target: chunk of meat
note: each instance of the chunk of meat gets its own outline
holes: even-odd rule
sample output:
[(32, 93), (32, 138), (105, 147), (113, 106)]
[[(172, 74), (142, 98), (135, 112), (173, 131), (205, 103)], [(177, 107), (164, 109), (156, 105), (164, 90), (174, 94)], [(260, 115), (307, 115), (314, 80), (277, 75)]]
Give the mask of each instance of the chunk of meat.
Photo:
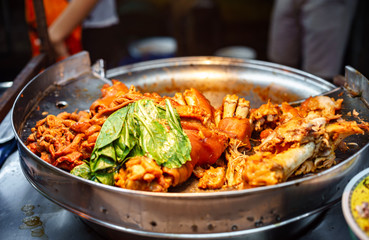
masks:
[(225, 176), (225, 168), (223, 167), (219, 167), (213, 168), (215, 167), (211, 167), (205, 171), (203, 175), (200, 179), (199, 182), (198, 187), (202, 189), (218, 189), (222, 188), (224, 184), (226, 179)]
[(267, 103), (262, 105), (258, 108), (256, 109), (252, 109), (250, 113), (250, 119), (252, 123), (254, 126), (254, 130), (256, 131), (260, 131), (269, 127), (274, 128), (279, 120), (281, 115), (281, 111), (280, 107), (276, 104), (272, 104), (269, 100)]
[(326, 119), (321, 117), (313, 119), (303, 118), (297, 117), (275, 128), (266, 138), (262, 139), (261, 144), (253, 149), (256, 151), (259, 151), (276, 153), (281, 152), (297, 143), (297, 144), (301, 144), (313, 141), (317, 138), (324, 133), (324, 128), (326, 123)]
[(329, 119), (336, 119), (340, 117), (340, 115), (336, 115), (336, 111), (340, 109), (342, 105), (343, 99), (339, 99), (335, 100), (334, 99), (327, 96), (318, 96), (314, 97), (310, 97), (303, 102), (299, 108), (299, 113), (300, 111), (301, 116), (305, 117), (306, 116), (311, 112), (319, 112), (321, 116), (323, 116)]
[(209, 100), (201, 93), (197, 90), (193, 88), (184, 91), (183, 95), (187, 105), (191, 106), (195, 106), (200, 107), (208, 114), (210, 120), (211, 119), (212, 120), (214, 116), (214, 109)]
[(101, 92), (102, 93), (101, 98), (98, 99), (91, 104), (90, 108), (90, 112), (94, 115), (103, 109), (109, 108), (109, 105), (119, 96), (124, 94), (128, 92), (128, 89), (126, 85), (121, 82), (116, 80), (112, 80), (113, 85), (106, 84), (102, 87)]
[(116, 186), (128, 189), (140, 190), (144, 191), (163, 192), (167, 190), (170, 184), (164, 177), (163, 172), (153, 159), (142, 156), (134, 157), (128, 160), (125, 165), (125, 168), (121, 168), (118, 173), (114, 177)]
[(96, 138), (91, 143), (92, 137), (100, 131), (101, 127), (90, 124), (90, 117), (88, 113), (82, 111), (77, 114), (75, 113), (70, 114), (64, 112), (56, 116), (52, 115), (49, 115), (45, 118), (37, 122), (36, 126), (32, 129), (32, 133), (27, 140), (27, 147), (34, 153), (44, 160), (55, 166), (69, 171), (75, 167), (83, 163), (83, 160), (88, 159), (92, 152)]
[[(238, 151), (237, 147), (229, 145), (226, 151), (226, 158), (228, 161), (228, 165), (226, 177), (228, 187), (244, 188), (265, 185), (270, 185), (286, 181), (293, 174), (299, 174), (313, 172), (317, 169), (322, 168), (330, 168), (335, 162), (335, 150), (345, 137), (355, 134), (363, 134), (365, 128), (353, 121), (345, 121), (335, 112), (340, 109), (342, 101), (332, 99), (327, 97), (319, 96), (320, 97), (309, 98), (299, 107), (294, 108), (287, 103), (283, 103), (281, 109), (276, 106), (269, 103), (261, 106), (259, 109), (252, 110), (250, 118), (255, 123), (255, 128), (264, 129), (260, 134), (261, 143), (253, 148), (254, 153), (247, 155)], [(263, 125), (269, 119), (270, 120), (268, 125)]]
[(179, 168), (171, 168), (163, 167), (162, 169), (163, 173), (167, 176), (167, 179), (170, 179), (170, 186), (176, 186), (188, 180), (191, 175), (195, 165), (195, 162), (191, 160), (187, 162)]
[(247, 148), (251, 148), (250, 142), (249, 140), (251, 136), (252, 130), (249, 119), (244, 118), (242, 119), (233, 117), (231, 118), (227, 117), (229, 118), (224, 118), (220, 120), (218, 127), (220, 129), (226, 133), (229, 137), (237, 139), (244, 143), (244, 144)]
[(203, 126), (200, 122), (194, 121), (182, 120), (181, 123), (184, 131), (188, 137), (191, 143), (191, 158), (195, 165), (203, 165), (207, 164), (209, 165), (214, 164), (224, 151), (227, 146), (228, 137), (224, 134), (218, 131), (207, 128)]
[(194, 166), (193, 162), (189, 161), (187, 162), (179, 168), (171, 168), (161, 167), (152, 159), (147, 157), (141, 156), (131, 158), (126, 162), (125, 167), (121, 168), (118, 173), (114, 175), (115, 181), (115, 185), (119, 187), (130, 189), (146, 191), (161, 192), (166, 192), (170, 186), (176, 186), (184, 182), (191, 176)]

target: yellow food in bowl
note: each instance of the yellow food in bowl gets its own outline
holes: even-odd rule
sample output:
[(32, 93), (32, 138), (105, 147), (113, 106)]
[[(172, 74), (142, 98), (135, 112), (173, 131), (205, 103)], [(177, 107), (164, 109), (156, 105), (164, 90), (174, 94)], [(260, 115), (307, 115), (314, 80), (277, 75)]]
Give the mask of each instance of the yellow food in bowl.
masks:
[(368, 176), (362, 180), (356, 187), (353, 191), (351, 197), (351, 203), (350, 205), (353, 217), (361, 229), (369, 236), (369, 209), (368, 205), (369, 201), (369, 176)]

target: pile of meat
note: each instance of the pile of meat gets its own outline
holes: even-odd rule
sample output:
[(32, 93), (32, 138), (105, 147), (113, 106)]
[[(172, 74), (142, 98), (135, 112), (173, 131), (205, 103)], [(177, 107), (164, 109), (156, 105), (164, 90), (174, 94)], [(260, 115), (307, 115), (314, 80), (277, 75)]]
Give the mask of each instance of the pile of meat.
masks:
[(195, 89), (190, 89), (171, 97), (162, 97), (155, 93), (141, 93), (132, 86), (129, 90), (123, 83), (113, 80), (112, 86), (106, 84), (102, 89), (102, 97), (92, 104), (89, 112), (83, 111), (71, 113), (63, 112), (56, 116), (49, 115), (37, 123), (27, 141), (28, 148), (42, 159), (55, 166), (70, 171), (90, 157), (100, 130), (104, 122), (113, 112), (141, 99), (149, 99), (160, 105), (164, 105), (165, 98), (169, 100), (180, 116), (182, 128), (191, 142), (191, 159), (179, 168), (168, 168), (160, 166), (152, 159), (143, 156), (130, 158), (115, 173), (115, 185), (124, 188), (149, 191), (167, 191), (171, 187), (181, 184), (188, 180), (192, 175), (199, 179), (198, 189), (242, 189), (280, 183), (285, 181), (292, 175), (305, 174), (321, 168), (328, 168), (335, 164), (335, 151), (343, 139), (353, 134), (364, 134), (369, 124), (343, 120), (337, 112), (341, 108), (342, 100), (336, 100), (323, 96), (309, 98), (296, 108), (284, 103), (280, 106), (269, 102), (253, 110), (248, 101), (235, 95), (227, 95), (219, 109), (215, 109), (205, 97)]

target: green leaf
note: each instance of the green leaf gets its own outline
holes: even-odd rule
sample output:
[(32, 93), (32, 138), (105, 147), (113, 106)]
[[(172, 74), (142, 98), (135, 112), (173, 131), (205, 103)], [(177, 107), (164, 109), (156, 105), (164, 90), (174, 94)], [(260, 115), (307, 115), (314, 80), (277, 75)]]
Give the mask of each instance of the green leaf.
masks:
[(70, 173), (76, 176), (82, 177), (82, 178), (86, 179), (90, 179), (91, 177), (91, 171), (89, 165), (87, 163), (83, 163), (83, 164), (77, 166), (72, 169)]
[(102, 148), (99, 149), (97, 154), (100, 156), (104, 156), (112, 159), (116, 159), (116, 155), (115, 150), (113, 144), (114, 143), (111, 143), (107, 145)]
[(151, 158), (155, 159), (158, 164), (161, 165), (168, 160), (165, 156), (162, 150), (164, 150), (166, 146), (167, 137), (166, 130), (163, 125), (160, 124), (154, 120), (152, 121), (146, 120), (145, 122), (143, 119), (140, 131), (141, 129), (141, 134), (139, 140), (140, 145), (145, 153), (147, 153)]
[(122, 127), (127, 115), (129, 108), (123, 108), (118, 110), (109, 116), (103, 125), (100, 131), (99, 135), (95, 144), (95, 146), (94, 150), (97, 149), (101, 148), (111, 143), (119, 137)]
[(98, 172), (96, 173), (95, 174), (95, 178), (101, 183), (108, 185), (114, 185), (114, 172)]
[(181, 166), (190, 159), (191, 146), (188, 138), (183, 131), (182, 127), (181, 127), (179, 115), (171, 105), (169, 100), (166, 100), (166, 108), (165, 110), (160, 107), (156, 107), (153, 102), (143, 103), (138, 103), (137, 107), (138, 111), (135, 113), (135, 117), (139, 123), (140, 127), (140, 133), (139, 144), (147, 155), (155, 160), (157, 164), (172, 168), (177, 168)]
[(90, 162), (90, 167), (92, 172), (95, 173), (99, 171), (105, 170), (109, 169), (114, 168), (118, 165), (115, 162), (115, 160), (110, 158), (103, 155), (101, 155), (94, 161)]
[(114, 143), (114, 147), (116, 155), (116, 160), (118, 163), (122, 163), (128, 155), (130, 153), (131, 149), (131, 148), (127, 147), (123, 142), (123, 136), (119, 136), (121, 137), (116, 141)]

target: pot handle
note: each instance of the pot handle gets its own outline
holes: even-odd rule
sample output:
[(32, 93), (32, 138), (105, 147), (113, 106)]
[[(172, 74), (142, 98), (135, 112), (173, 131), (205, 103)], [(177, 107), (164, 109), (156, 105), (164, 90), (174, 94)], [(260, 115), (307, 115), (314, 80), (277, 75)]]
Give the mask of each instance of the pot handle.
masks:
[(105, 61), (102, 59), (100, 59), (96, 61), (96, 63), (91, 66), (92, 72), (93, 75), (98, 78), (102, 80), (110, 85), (112, 85), (112, 84), (111, 80), (106, 78)]
[(360, 97), (360, 98), (369, 109), (369, 80), (358, 71), (352, 67), (350, 66), (346, 66), (345, 69), (345, 87), (348, 91), (353, 97)]

